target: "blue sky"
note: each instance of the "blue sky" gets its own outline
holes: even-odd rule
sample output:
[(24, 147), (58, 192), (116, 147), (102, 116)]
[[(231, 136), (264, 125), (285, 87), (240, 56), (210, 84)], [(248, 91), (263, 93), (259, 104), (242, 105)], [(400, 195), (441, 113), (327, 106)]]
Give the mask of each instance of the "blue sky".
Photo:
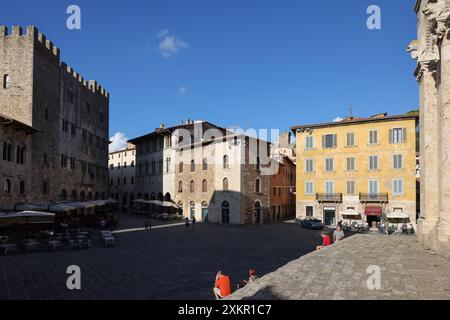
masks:
[[(418, 90), (413, 75), (415, 64), (404, 49), (416, 36), (416, 18), (413, 11), (414, 0), (325, 0), (317, 1), (295, 0), (173, 0), (84, 1), (41, 0), (37, 1), (8, 1), (1, 4), (0, 25), (35, 25), (62, 50), (62, 59), (87, 79), (95, 79), (111, 93), (110, 116), (110, 136), (119, 131), (132, 138), (151, 131), (161, 123), (168, 125), (177, 124), (184, 119), (202, 119), (227, 127), (288, 129), (293, 125), (328, 121), (348, 115), (348, 105), (352, 103), (354, 115), (365, 116), (381, 112), (402, 113), (418, 107)], [(66, 9), (72, 3), (81, 7), (82, 30), (68, 30), (66, 26)], [(382, 30), (370, 30), (366, 27), (367, 7), (373, 3), (381, 7)]]

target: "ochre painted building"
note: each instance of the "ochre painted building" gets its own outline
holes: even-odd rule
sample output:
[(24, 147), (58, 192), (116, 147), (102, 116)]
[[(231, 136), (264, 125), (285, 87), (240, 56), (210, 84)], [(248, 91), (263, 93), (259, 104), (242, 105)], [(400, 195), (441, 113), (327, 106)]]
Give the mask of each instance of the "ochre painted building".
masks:
[(416, 153), (415, 138), (418, 119), (418, 114), (391, 116), (381, 114), (366, 118), (358, 118), (350, 117), (338, 122), (297, 126), (292, 128), (297, 137), (296, 214), (299, 219), (312, 216), (321, 220), (327, 225), (333, 226), (343, 218), (341, 211), (353, 209), (361, 215), (356, 219), (369, 222), (378, 221), (385, 215), (395, 212), (409, 216), (411, 223), (415, 224), (416, 218)]

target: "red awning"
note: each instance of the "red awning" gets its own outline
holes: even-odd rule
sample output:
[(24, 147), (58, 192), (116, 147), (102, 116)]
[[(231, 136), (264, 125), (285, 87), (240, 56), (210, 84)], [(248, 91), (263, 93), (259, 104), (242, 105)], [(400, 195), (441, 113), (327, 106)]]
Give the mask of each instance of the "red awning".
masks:
[(382, 208), (380, 207), (366, 207), (365, 210), (365, 215), (368, 216), (381, 216), (382, 214)]

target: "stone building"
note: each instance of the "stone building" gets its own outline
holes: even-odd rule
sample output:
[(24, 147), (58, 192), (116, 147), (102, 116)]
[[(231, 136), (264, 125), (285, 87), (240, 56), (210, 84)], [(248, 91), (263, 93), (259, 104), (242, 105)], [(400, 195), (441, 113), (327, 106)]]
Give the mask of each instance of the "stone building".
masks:
[(108, 159), (109, 104), (109, 94), (95, 81), (87, 81), (75, 71), (60, 60), (60, 50), (33, 26), (28, 26), (25, 33), (20, 26), (13, 26), (10, 34), (5, 26), (0, 26), (0, 113), (35, 129), (36, 133), (31, 136), (28, 161), (31, 167), (28, 201), (43, 202), (62, 200), (69, 198), (82, 200), (107, 197), (108, 187), (107, 163)]
[(129, 143), (125, 149), (109, 153), (109, 189), (110, 197), (118, 201), (120, 208), (124, 208), (129, 207), (132, 202), (135, 198), (135, 174), (136, 152), (136, 148), (133, 144)]
[(280, 163), (270, 158), (271, 144), (265, 141), (230, 131), (205, 121), (188, 121), (180, 125), (168, 128), (162, 126), (150, 134), (131, 140), (137, 147), (137, 195), (142, 198), (170, 201), (178, 205), (184, 216), (202, 221), (229, 224), (243, 224), (264, 223), (269, 221), (269, 200), (270, 176)]
[(450, 256), (450, 133), (450, 37), (449, 29), (450, 0), (417, 0), (414, 8), (418, 19), (418, 36), (417, 40), (412, 41), (407, 50), (411, 53), (412, 58), (417, 60), (415, 76), (419, 84), (420, 114), (420, 195), (421, 203), (420, 218), (418, 224), (418, 239), (427, 247), (446, 256)]
[(416, 224), (416, 157), (415, 136), (418, 119), (417, 114), (391, 116), (380, 114), (366, 118), (358, 118), (350, 117), (338, 122), (334, 122), (297, 126), (291, 129), (297, 133), (297, 180), (296, 197), (298, 218), (313, 217), (320, 219), (327, 225), (335, 226), (338, 221), (343, 219), (343, 212), (353, 210), (360, 214), (352, 220), (364, 220), (370, 224), (380, 221), (383, 216), (403, 216), (409, 219), (412, 224)]
[(0, 181), (1, 185), (0, 194), (0, 210), (14, 210), (14, 203), (27, 202), (30, 197), (31, 181), (31, 161), (30, 157), (31, 143), (31, 136), (36, 133), (35, 129), (23, 123), (0, 114), (0, 148), (1, 152), (0, 159)]

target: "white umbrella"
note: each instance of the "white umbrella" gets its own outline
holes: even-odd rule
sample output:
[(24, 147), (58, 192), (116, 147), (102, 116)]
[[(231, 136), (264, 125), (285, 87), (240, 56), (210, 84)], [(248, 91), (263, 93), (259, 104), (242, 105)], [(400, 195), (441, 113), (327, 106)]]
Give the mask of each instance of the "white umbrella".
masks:
[(48, 206), (48, 210), (53, 212), (57, 212), (62, 213), (74, 210), (78, 209), (77, 208), (66, 203), (55, 203), (57, 204), (52, 204)]

